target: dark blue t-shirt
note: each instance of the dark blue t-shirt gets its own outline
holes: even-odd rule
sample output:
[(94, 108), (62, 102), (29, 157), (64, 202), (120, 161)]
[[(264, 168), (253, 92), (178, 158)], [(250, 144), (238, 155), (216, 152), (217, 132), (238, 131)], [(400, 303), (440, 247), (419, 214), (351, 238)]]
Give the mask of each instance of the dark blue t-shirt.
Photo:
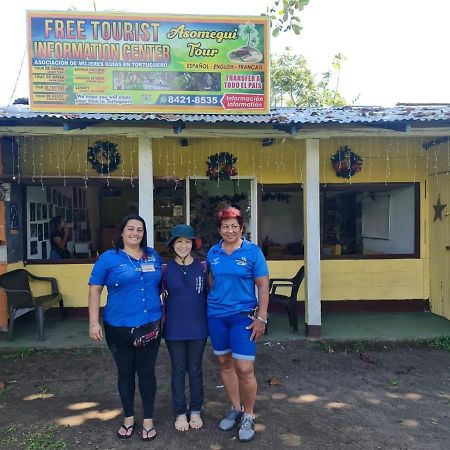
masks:
[(165, 273), (165, 288), (168, 292), (168, 296), (166, 300), (166, 315), (164, 329), (164, 337), (168, 340), (188, 340), (203, 339), (208, 336), (206, 308), (207, 307), (206, 296), (207, 276), (201, 262), (195, 258), (191, 265), (182, 267), (173, 260), (169, 261)]
[(146, 251), (146, 257), (137, 260), (129, 256), (122, 250), (108, 250), (103, 253), (94, 265), (89, 281), (89, 285), (106, 286), (108, 291), (107, 303), (103, 312), (103, 318), (109, 325), (130, 327), (139, 326), (160, 319), (162, 312), (162, 307), (160, 297), (160, 290), (162, 261), (158, 253), (149, 246)]

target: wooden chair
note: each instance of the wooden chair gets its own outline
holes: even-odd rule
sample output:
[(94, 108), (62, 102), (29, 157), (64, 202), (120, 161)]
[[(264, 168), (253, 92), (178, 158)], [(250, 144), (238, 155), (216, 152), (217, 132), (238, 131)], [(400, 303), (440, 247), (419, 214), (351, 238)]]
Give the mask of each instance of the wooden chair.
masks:
[[(293, 278), (271, 278), (269, 281), (269, 305), (274, 304), (283, 304), (286, 308), (289, 320), (289, 326), (293, 328), (294, 333), (298, 332), (297, 298), (298, 291), (304, 278), (304, 266), (301, 267)], [(276, 291), (278, 287), (290, 287), (290, 296), (277, 294)]]
[[(33, 275), (24, 269), (17, 269), (0, 275), (0, 288), (4, 289), (6, 294), (9, 312), (8, 340), (11, 340), (14, 323), (15, 319), (29, 312), (34, 311), (36, 318), (39, 339), (44, 341), (44, 315), (45, 311), (57, 303), (59, 303), (61, 318), (65, 319), (65, 313), (62, 294), (58, 291), (57, 279), (49, 277), (40, 277)], [(29, 281), (30, 278), (34, 280), (49, 282), (51, 286), (51, 294), (35, 297), (31, 291)]]

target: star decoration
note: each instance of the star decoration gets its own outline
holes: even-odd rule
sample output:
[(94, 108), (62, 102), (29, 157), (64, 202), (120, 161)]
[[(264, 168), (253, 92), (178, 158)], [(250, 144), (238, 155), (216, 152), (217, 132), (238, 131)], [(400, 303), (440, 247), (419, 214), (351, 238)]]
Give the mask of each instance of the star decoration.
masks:
[(434, 220), (432, 221), (436, 221), (438, 219), (442, 220), (442, 211), (446, 208), (447, 204), (441, 204), (440, 195), (439, 193), (438, 195), (438, 199), (436, 205), (433, 205), (433, 207), (435, 211)]

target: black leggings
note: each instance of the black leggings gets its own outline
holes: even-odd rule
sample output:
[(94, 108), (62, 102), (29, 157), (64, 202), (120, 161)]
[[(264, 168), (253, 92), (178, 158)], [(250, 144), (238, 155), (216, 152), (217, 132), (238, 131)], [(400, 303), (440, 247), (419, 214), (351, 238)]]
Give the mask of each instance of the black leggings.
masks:
[(139, 390), (143, 406), (143, 419), (149, 419), (153, 418), (156, 389), (155, 364), (160, 344), (161, 338), (159, 337), (144, 347), (137, 348), (132, 345), (132, 341), (127, 332), (127, 327), (116, 327), (104, 322), (105, 336), (107, 344), (114, 358), (118, 372), (118, 390), (122, 403), (125, 417), (134, 416), (135, 373), (138, 375)]

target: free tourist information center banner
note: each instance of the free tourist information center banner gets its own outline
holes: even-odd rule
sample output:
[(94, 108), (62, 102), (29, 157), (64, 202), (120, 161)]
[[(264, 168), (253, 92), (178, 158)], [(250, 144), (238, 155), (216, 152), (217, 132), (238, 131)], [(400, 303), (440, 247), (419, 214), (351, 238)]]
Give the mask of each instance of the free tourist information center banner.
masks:
[(227, 113), (266, 113), (269, 109), (268, 73), (269, 57), (269, 25), (267, 17), (197, 16), (115, 14), (68, 12), (43, 12), (27, 11), (30, 76), (30, 106), (33, 111), (84, 112)]

